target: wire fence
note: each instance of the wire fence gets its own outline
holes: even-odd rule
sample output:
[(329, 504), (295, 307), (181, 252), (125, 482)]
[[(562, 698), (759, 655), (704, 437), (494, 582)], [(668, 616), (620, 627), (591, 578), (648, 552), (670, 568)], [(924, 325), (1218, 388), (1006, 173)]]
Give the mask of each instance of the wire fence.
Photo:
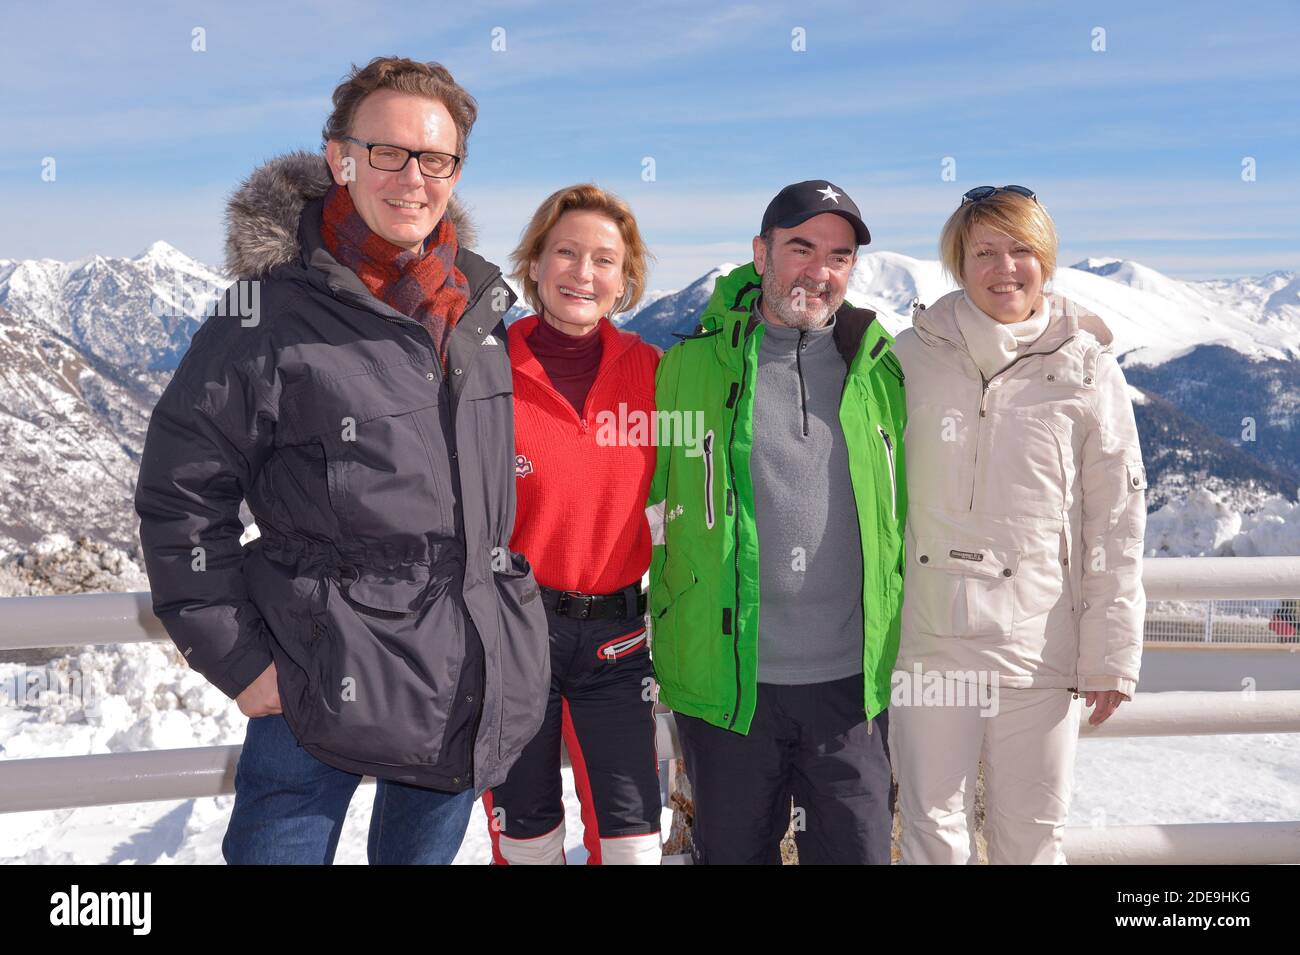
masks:
[(1181, 642), (1272, 644), (1300, 643), (1300, 599), (1226, 599), (1205, 601), (1149, 601), (1144, 626), (1144, 641), (1148, 643)]

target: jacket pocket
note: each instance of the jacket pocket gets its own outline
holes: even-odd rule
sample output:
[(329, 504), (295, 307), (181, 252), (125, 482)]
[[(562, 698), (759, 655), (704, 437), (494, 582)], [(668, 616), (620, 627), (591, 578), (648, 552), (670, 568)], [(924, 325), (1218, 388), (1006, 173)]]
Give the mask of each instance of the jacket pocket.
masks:
[(510, 567), (495, 575), (502, 629), (499, 650), (500, 669), (499, 680), (501, 698), (499, 759), (506, 759), (523, 748), (541, 726), (551, 685), (550, 648), (547, 617), (531, 567), (522, 553), (510, 552)]
[(1075, 569), (1078, 559), (1074, 554), (1070, 526), (1066, 522), (1060, 530), (1060, 544), (1059, 549), (1063, 581), (1072, 614), (1078, 614), (1078, 600), (1076, 596), (1075, 575)]
[(1019, 550), (983, 541), (961, 540), (945, 537), (918, 537), (912, 553), (912, 571), (906, 580), (904, 614), (909, 629), (938, 636), (966, 637), (1010, 635), (1015, 617), (1016, 580), (1021, 554)]
[(891, 490), (891, 515), (896, 522), (897, 518), (897, 482), (893, 443), (888, 433), (881, 426), (877, 425), (877, 429), (884, 445), (887, 460), (888, 474)]
[(641, 626), (627, 634), (616, 637), (601, 644), (596, 651), (597, 658), (604, 663), (613, 663), (646, 648), (646, 626)]
[(1145, 493), (1148, 487), (1145, 465), (1140, 462), (1130, 462), (1125, 464), (1127, 493), (1122, 500), (1124, 526), (1123, 533), (1128, 540), (1142, 539), (1145, 535), (1146, 517)]
[(417, 612), (430, 581), (430, 570), (426, 564), (402, 565), (390, 570), (362, 570), (345, 567), (340, 586), (346, 599), (363, 612), (368, 610), (398, 616), (408, 616)]
[(422, 367), (412, 364), (317, 382), (291, 402), (282, 439), (287, 443), (315, 446), (311, 456), (323, 459), (329, 503), (343, 536), (371, 540), (389, 540), (399, 537), (451, 534), (452, 511), (448, 503), (452, 490), (447, 443), (443, 436), (443, 393), (438, 382), (428, 380)]
[[(429, 578), (428, 567), (423, 568), (400, 579), (385, 571), (364, 569), (352, 572), (346, 580), (325, 578), (323, 609), (312, 619), (311, 713), (305, 715), (303, 741), (360, 763), (408, 767), (438, 763), (465, 654), (465, 629), (460, 605), (452, 593), (454, 575)], [(414, 611), (408, 609), (416, 599), (429, 590)]]
[(709, 704), (717, 704), (715, 670), (722, 651), (721, 641), (732, 639), (723, 635), (714, 610), (712, 596), (708, 584), (700, 579), (685, 561), (669, 559), (664, 568), (660, 594), (653, 602), (659, 609), (652, 612), (650, 649), (657, 680), (677, 696)]

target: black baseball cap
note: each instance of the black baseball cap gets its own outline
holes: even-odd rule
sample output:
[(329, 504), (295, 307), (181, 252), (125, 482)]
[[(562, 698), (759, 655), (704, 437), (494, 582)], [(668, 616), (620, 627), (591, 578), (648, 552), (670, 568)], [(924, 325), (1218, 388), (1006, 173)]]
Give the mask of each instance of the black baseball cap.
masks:
[(769, 204), (764, 214), (760, 233), (765, 233), (772, 227), (791, 228), (814, 216), (827, 212), (836, 214), (848, 220), (853, 227), (858, 245), (868, 245), (871, 240), (870, 233), (861, 217), (857, 206), (846, 192), (826, 180), (809, 180), (785, 186)]

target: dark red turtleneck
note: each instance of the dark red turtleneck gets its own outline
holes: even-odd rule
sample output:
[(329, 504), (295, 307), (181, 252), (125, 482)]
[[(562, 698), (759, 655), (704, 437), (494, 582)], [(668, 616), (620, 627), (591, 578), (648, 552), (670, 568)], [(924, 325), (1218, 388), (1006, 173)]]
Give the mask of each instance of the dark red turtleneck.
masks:
[(572, 404), (581, 418), (587, 397), (598, 373), (602, 352), (602, 339), (598, 326), (582, 337), (568, 335), (553, 327), (543, 319), (539, 319), (535, 328), (526, 339), (529, 347), (538, 360), (554, 388)]

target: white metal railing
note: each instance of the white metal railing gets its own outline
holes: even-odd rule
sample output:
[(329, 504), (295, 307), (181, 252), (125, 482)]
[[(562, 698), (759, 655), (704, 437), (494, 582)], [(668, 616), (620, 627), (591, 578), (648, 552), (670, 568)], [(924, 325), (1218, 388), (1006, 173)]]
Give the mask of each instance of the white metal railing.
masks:
[[(58, 757), (0, 760), (0, 811), (24, 811), (180, 799), (233, 794), (234, 770), (241, 748), (238, 744), (164, 750)], [(1081, 722), (1080, 737), (1106, 739), (1163, 736), (1217, 735), (1300, 732), (1300, 691), (1202, 692), (1139, 693), (1099, 727)], [(680, 757), (673, 714), (663, 709), (657, 713), (656, 747), (661, 761)]]
[(1242, 557), (1166, 558), (1146, 559), (1143, 563), (1143, 584), (1148, 600), (1280, 599), (1300, 597), (1300, 557)]
[[(63, 757), (0, 760), (0, 813), (203, 797), (233, 793), (239, 745)], [(1148, 862), (1300, 862), (1300, 822), (1269, 823), (1241, 822), (1194, 825), (1080, 828), (1066, 830), (1067, 857), (1075, 863)], [(1140, 693), (1099, 728), (1083, 723), (1080, 736), (1103, 738), (1203, 734), (1300, 732), (1300, 692), (1296, 691)], [(166, 640), (167, 635), (153, 614), (149, 593), (0, 598), (0, 651)], [(1300, 596), (1300, 557), (1153, 559), (1144, 562), (1144, 583), (1149, 601), (1275, 600)], [(661, 760), (679, 755), (672, 714), (659, 712), (657, 743)]]
[(1138, 693), (1098, 727), (1082, 721), (1079, 737), (1105, 739), (1135, 737), (1285, 733), (1300, 732), (1300, 690), (1276, 690), (1266, 691), (1241, 690), (1237, 691), (1179, 691), (1155, 693)]
[(1186, 865), (1267, 864), (1294, 864), (1300, 860), (1300, 822), (1246, 822), (1166, 825), (1160, 826), (1118, 826), (1066, 829), (1064, 851), (1070, 864), (1175, 864)]

